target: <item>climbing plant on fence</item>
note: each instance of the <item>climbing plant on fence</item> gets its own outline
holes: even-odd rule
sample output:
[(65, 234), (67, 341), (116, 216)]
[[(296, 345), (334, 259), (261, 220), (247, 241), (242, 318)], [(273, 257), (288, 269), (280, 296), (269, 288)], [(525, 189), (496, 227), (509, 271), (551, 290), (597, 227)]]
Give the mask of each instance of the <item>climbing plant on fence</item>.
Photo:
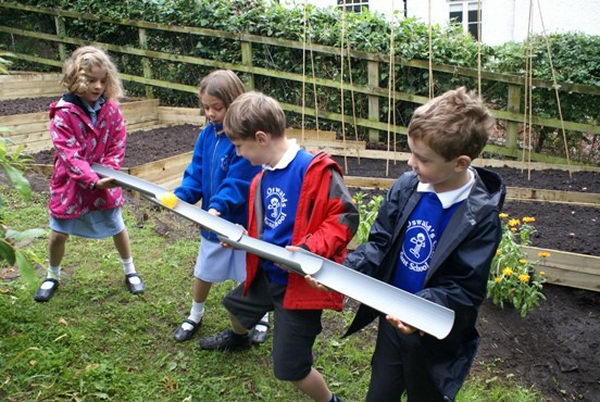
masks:
[[(291, 9), (258, 0), (170, 0), (113, 2), (108, 0), (54, 1), (45, 0), (39, 1), (26, 0), (21, 3), (86, 13), (118, 20), (125, 19), (222, 30), (234, 33), (243, 32), (270, 37), (301, 41), (304, 33), (304, 13), (301, 8)], [(316, 44), (340, 47), (342, 23), (352, 50), (376, 53), (388, 58), (391, 26), (382, 16), (366, 12), (358, 14), (348, 13), (342, 18), (339, 10), (308, 7), (308, 41)], [(598, 37), (575, 34), (551, 36), (551, 46), (560, 81), (598, 85), (600, 57), (597, 51)], [(243, 58), (239, 43), (231, 39), (152, 30), (147, 31), (147, 49), (235, 63), (240, 63)], [(458, 27), (444, 27), (434, 26), (432, 43), (434, 63), (475, 68), (477, 56), (477, 44)], [(118, 45), (138, 47), (139, 34), (136, 28), (111, 23), (65, 18), (64, 35)], [(427, 59), (429, 44), (427, 25), (412, 19), (395, 21), (395, 55), (406, 60)], [(258, 43), (252, 43), (252, 62), (254, 66), (299, 74), (303, 72), (303, 50)], [(524, 51), (521, 44), (508, 44), (498, 47), (482, 46), (482, 62), (485, 70), (522, 74)], [(207, 73), (212, 67), (154, 59), (151, 63), (152, 78), (195, 86), (199, 78)], [(598, 96), (561, 93), (565, 119), (593, 124), (599, 121)], [(290, 104), (300, 105), (302, 101), (302, 82), (255, 75), (254, 82), (256, 88)], [(51, 34), (57, 32), (53, 16), (17, 10), (2, 9), (4, 24)], [(396, 67), (396, 90), (422, 96), (428, 94), (428, 71), (399, 62)], [(17, 51), (21, 48), (40, 56), (57, 59), (56, 45), (7, 34), (0, 34), (3, 42)], [(340, 55), (314, 52), (315, 75), (319, 78), (340, 81)], [(436, 94), (460, 85), (476, 88), (475, 78), (448, 72), (434, 72)], [(195, 94), (164, 88), (154, 88), (154, 94), (169, 105), (197, 106)], [(493, 106), (502, 107), (506, 105), (507, 84), (486, 79), (483, 83), (484, 98)], [(543, 116), (557, 117), (553, 90), (536, 88), (534, 92), (536, 112)], [(319, 109), (339, 113), (341, 109), (340, 89), (317, 86)], [(544, 41), (537, 37), (534, 41), (535, 53), (534, 78), (550, 79)], [(122, 73), (142, 75), (143, 66), (142, 57), (128, 54), (114, 54)], [(544, 145), (560, 153), (555, 136), (556, 128), (539, 130), (537, 151), (545, 151)], [(367, 61), (352, 58), (352, 82), (365, 85), (368, 81)], [(396, 106), (397, 124), (406, 126), (417, 103), (400, 100)], [(355, 93), (357, 117), (368, 118), (368, 95)], [(313, 84), (306, 84), (306, 107), (314, 107)], [(387, 66), (381, 64), (379, 87), (387, 88), (388, 76)], [(127, 90), (133, 94), (145, 94), (142, 84), (127, 82)], [(574, 148), (584, 137), (593, 142), (594, 136), (568, 135)], [(379, 121), (387, 121), (387, 101), (381, 100)], [(339, 123), (320, 119), (321, 128), (339, 129)], [(344, 108), (347, 112), (352, 110), (350, 93), (346, 91)], [(310, 55), (307, 51), (305, 75), (312, 76)], [(298, 124), (298, 114), (288, 113), (290, 122)], [(344, 67), (344, 81), (349, 82), (349, 67)], [(75, 46), (66, 45), (66, 51), (71, 51)], [(314, 125), (314, 120), (308, 118), (308, 125)], [(361, 129), (361, 137), (365, 137), (366, 129)]]

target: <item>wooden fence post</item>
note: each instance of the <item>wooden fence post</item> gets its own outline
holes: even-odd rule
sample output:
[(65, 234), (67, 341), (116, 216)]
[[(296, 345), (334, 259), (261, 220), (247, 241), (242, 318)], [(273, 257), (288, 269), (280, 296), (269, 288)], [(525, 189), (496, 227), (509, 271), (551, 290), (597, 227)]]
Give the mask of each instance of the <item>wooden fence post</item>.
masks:
[[(152, 72), (150, 59), (146, 57), (142, 58), (143, 76), (148, 79), (152, 79)], [(147, 50), (147, 33), (146, 29), (142, 28), (138, 28), (140, 48)], [(149, 85), (145, 85), (145, 94), (147, 98), (154, 98), (153, 88)]]
[[(379, 96), (373, 95), (368, 95), (368, 119), (378, 122), (380, 121), (380, 117)], [(376, 61), (368, 61), (368, 85), (375, 88), (379, 86), (380, 79), (379, 70), (379, 63)], [(369, 129), (368, 134), (368, 141), (374, 143), (379, 142), (379, 130), (375, 129)]]
[[(62, 38), (66, 35), (64, 22), (64, 18), (60, 16), (54, 16), (55, 25), (56, 33), (58, 37)], [(58, 46), (59, 56), (61, 61), (67, 60), (66, 59), (66, 49), (65, 44), (59, 42)]]
[[(252, 43), (247, 41), (240, 41), (241, 45), (242, 64), (246, 66), (252, 66)], [(254, 74), (248, 73), (248, 80), (246, 83), (246, 90), (255, 90), (255, 85)]]
[[(507, 110), (511, 112), (520, 112), (521, 92), (521, 86), (508, 84), (508, 97)], [(508, 121), (506, 129), (506, 138), (505, 147), (511, 149), (516, 149), (517, 145), (519, 130), (519, 122)]]

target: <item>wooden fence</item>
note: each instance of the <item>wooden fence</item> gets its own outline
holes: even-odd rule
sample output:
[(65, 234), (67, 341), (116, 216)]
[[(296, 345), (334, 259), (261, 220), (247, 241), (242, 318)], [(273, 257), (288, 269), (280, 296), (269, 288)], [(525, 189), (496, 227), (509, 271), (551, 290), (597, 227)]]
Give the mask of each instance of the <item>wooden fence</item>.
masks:
[[(114, 52), (142, 57), (143, 76), (122, 74), (122, 79), (146, 85), (146, 96), (153, 96), (152, 87), (160, 87), (193, 93), (197, 91), (197, 87), (152, 78), (151, 59), (164, 60), (218, 68), (225, 68), (249, 74), (249, 88), (254, 87), (254, 76), (258, 75), (339, 89), (343, 86), (345, 90), (363, 94), (368, 97), (368, 118), (358, 118), (333, 112), (318, 110), (318, 117), (368, 128), (371, 139), (378, 138), (379, 130), (406, 134), (407, 127), (395, 125), (389, 127), (386, 122), (379, 121), (380, 112), (379, 101), (381, 97), (389, 98), (388, 88), (379, 87), (381, 66), (389, 61), (387, 57), (377, 54), (341, 49), (335, 47), (313, 44), (307, 45), (302, 42), (262, 36), (186, 26), (174, 26), (143, 21), (125, 20), (116, 20), (89, 14), (30, 6), (9, 2), (0, 2), (0, 8), (50, 15), (55, 20), (56, 34), (48, 34), (0, 25), (0, 32), (57, 43), (60, 60), (49, 59), (21, 53), (13, 54), (17, 59), (59, 67), (66, 56), (65, 45), (97, 45)], [(351, 84), (323, 78), (313, 78), (299, 74), (252, 66), (252, 44), (269, 45), (310, 51), (344, 57), (348, 55), (358, 60), (366, 61), (368, 66), (368, 85)], [(233, 63), (151, 50), (147, 49), (147, 30), (224, 38), (240, 43), (241, 62)], [(501, 83), (507, 86), (507, 109), (491, 111), (496, 118), (507, 121), (507, 135), (506, 146), (488, 145), (485, 151), (515, 157), (521, 156), (517, 145), (519, 126), (524, 119), (520, 108), (523, 78), (517, 76), (483, 71), (481, 75), (482, 79)], [(138, 47), (114, 45), (65, 36), (65, 18), (79, 19), (102, 22), (137, 28), (139, 35)], [(557, 119), (533, 116), (533, 124), (551, 127), (600, 135), (600, 126), (566, 121), (562, 123)], [(467, 77), (477, 77), (477, 70), (449, 65), (433, 64), (433, 71)], [(563, 91), (600, 96), (600, 86), (560, 83), (558, 88)], [(405, 92), (394, 91), (393, 96), (396, 100), (422, 104), (428, 101), (427, 97)], [(425, 70), (429, 69), (427, 61), (396, 58), (395, 64)], [(316, 112), (313, 108), (304, 108), (299, 105), (281, 102), (283, 109), (289, 112), (302, 113), (315, 116)], [(535, 161), (564, 164), (566, 159), (533, 152), (530, 157)], [(553, 88), (553, 82), (534, 79), (532, 85), (543, 88)]]

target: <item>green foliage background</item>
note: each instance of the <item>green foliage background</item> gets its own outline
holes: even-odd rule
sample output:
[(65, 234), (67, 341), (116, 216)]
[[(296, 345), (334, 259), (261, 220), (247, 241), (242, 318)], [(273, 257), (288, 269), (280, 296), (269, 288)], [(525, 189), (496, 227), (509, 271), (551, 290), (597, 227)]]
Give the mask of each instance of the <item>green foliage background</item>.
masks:
[[(25, 0), (20, 2), (37, 6), (77, 11), (117, 19), (130, 19), (177, 25), (193, 26), (296, 40), (302, 40), (304, 15), (303, 8), (290, 9), (261, 0), (129, 0), (118, 2), (106, 0), (83, 0), (75, 2), (64, 0)], [(353, 50), (377, 53), (387, 57), (392, 26), (383, 16), (368, 12), (341, 14), (337, 9), (308, 6), (308, 36), (312, 43), (340, 47), (342, 23)], [(569, 33), (548, 37), (559, 82), (600, 85), (600, 36)], [(220, 38), (148, 30), (149, 49), (237, 63), (242, 62), (239, 42)], [(433, 62), (477, 68), (477, 43), (457, 26), (433, 26)], [(138, 46), (138, 29), (112, 24), (70, 19), (66, 20), (66, 35), (113, 44)], [(395, 54), (406, 59), (428, 59), (429, 41), (427, 25), (412, 18), (402, 19), (394, 22)], [(524, 75), (524, 50), (522, 43), (508, 43), (499, 47), (482, 46), (482, 64), (484, 70)], [(253, 65), (302, 74), (302, 50), (255, 44), (253, 48)], [(565, 120), (596, 124), (600, 121), (600, 97), (562, 92), (561, 103)], [(154, 78), (192, 85), (213, 68), (158, 60), (152, 60)], [(256, 88), (284, 102), (300, 105), (302, 101), (302, 83), (261, 76), (255, 76)], [(55, 28), (52, 16), (34, 13), (2, 9), (4, 24), (54, 34)], [(396, 69), (396, 90), (428, 96), (428, 74), (426, 70), (399, 65)], [(11, 50), (58, 59), (57, 45), (0, 33), (3, 43)], [(535, 88), (534, 93), (534, 113), (546, 117), (559, 118), (553, 89)], [(550, 80), (551, 76), (545, 41), (541, 36), (532, 40), (534, 59), (534, 78)], [(340, 70), (339, 56), (314, 53), (314, 61), (317, 77), (339, 80)], [(538, 128), (534, 141), (537, 151), (561, 152), (564, 148), (558, 130)], [(476, 79), (445, 73), (434, 72), (436, 95), (460, 85), (476, 88)], [(197, 107), (196, 95), (155, 87), (155, 93), (165, 105)], [(506, 108), (507, 85), (484, 80), (483, 87), (484, 98), (492, 107)], [(317, 88), (319, 109), (335, 112), (341, 112), (341, 97), (338, 88)], [(137, 56), (113, 54), (123, 73), (142, 75), (141, 58)], [(568, 134), (574, 157), (578, 148), (599, 146), (595, 136), (572, 132)], [(397, 124), (406, 126), (417, 104), (398, 101), (396, 112)], [(367, 84), (367, 62), (353, 59), (352, 80), (358, 84)], [(367, 95), (355, 94), (358, 117), (368, 118)], [(388, 67), (383, 62), (380, 66), (381, 87), (388, 88)], [(127, 91), (133, 95), (144, 95), (141, 84), (126, 83)], [(306, 85), (306, 107), (314, 107), (312, 85)], [(340, 130), (340, 123), (320, 120), (320, 128)], [(46, 67), (19, 62), (16, 68), (40, 70)], [(382, 98), (380, 121), (387, 121), (387, 102)], [(347, 91), (344, 97), (346, 113), (352, 110), (351, 95)], [(291, 125), (298, 125), (301, 116), (288, 112)], [(307, 59), (306, 74), (311, 75), (310, 59)], [(366, 129), (359, 128), (361, 139), (366, 137)], [(349, 82), (350, 76), (346, 65), (344, 79)], [(307, 126), (314, 126), (314, 119), (308, 118)], [(350, 126), (348, 133), (355, 132)]]

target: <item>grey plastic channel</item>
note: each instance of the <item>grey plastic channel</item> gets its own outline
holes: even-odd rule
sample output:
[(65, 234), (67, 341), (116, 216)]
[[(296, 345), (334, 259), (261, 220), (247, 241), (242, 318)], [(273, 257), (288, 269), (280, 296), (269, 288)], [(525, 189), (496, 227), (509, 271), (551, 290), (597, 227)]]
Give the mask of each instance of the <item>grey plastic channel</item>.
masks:
[(94, 163), (91, 168), (101, 177), (113, 177), (119, 185), (144, 194), (152, 201), (218, 234), (221, 241), (274, 262), (301, 275), (309, 274), (325, 286), (373, 308), (385, 314), (393, 316), (410, 325), (439, 339), (445, 338), (451, 330), (454, 322), (454, 311), (339, 264), (304, 250), (294, 252), (267, 242), (247, 236), (243, 228), (206, 212), (195, 206), (181, 201), (172, 209), (161, 204), (158, 200), (168, 190), (144, 180)]
[(288, 269), (301, 275), (315, 275), (322, 267), (326, 260), (321, 257), (314, 254), (290, 251), (284, 248), (249, 236), (244, 235), (237, 241), (233, 241), (220, 236), (219, 239), (235, 248), (245, 250), (262, 258), (267, 259)]
[(141, 193), (146, 196), (153, 202), (176, 213), (177, 214), (198, 224), (205, 228), (229, 239), (236, 241), (240, 239), (245, 232), (244, 228), (209, 213), (196, 206), (180, 200), (175, 208), (169, 208), (160, 203), (160, 198), (169, 191), (162, 187), (142, 179), (107, 167), (96, 163), (92, 163), (91, 167), (100, 177), (112, 177), (121, 186)]
[(385, 314), (398, 318), (403, 322), (440, 339), (445, 338), (451, 330), (454, 322), (454, 311), (371, 277), (329, 260), (324, 259), (323, 265), (319, 271), (312, 275), (317, 281), (334, 290), (373, 308)]

